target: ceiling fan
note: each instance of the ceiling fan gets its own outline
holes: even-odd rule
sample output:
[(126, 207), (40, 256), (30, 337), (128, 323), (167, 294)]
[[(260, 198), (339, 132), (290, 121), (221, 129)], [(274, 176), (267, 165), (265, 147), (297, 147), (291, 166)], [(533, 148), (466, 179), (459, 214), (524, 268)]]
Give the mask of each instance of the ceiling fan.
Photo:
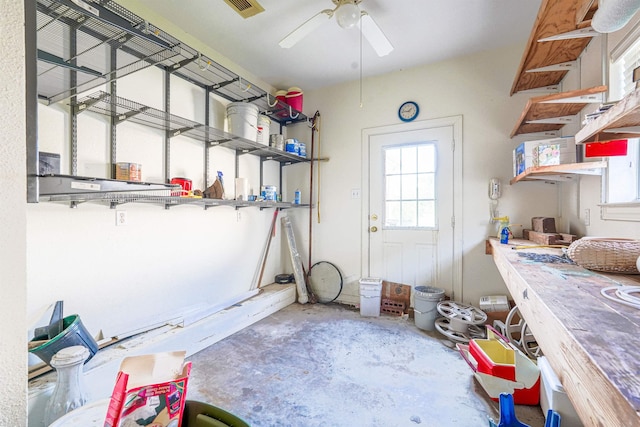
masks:
[(360, 26), (361, 32), (374, 49), (379, 56), (384, 56), (390, 53), (394, 48), (382, 31), (371, 17), (366, 11), (360, 9), (359, 5), (362, 0), (332, 0), (335, 6), (335, 9), (327, 9), (323, 10), (305, 22), (280, 41), (279, 45), (284, 48), (289, 48), (293, 46), (309, 34), (318, 28), (325, 22), (329, 20), (335, 15), (338, 23), (342, 28), (349, 29), (355, 27), (360, 21)]

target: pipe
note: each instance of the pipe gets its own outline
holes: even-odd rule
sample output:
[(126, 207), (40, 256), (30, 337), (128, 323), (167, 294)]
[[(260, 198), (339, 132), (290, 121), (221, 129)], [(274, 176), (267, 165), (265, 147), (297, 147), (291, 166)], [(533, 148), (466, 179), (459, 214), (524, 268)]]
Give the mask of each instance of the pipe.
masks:
[(614, 32), (624, 27), (632, 18), (640, 8), (640, 0), (599, 0), (599, 4), (598, 9), (594, 15), (591, 24), (594, 30), (600, 33), (609, 33)]

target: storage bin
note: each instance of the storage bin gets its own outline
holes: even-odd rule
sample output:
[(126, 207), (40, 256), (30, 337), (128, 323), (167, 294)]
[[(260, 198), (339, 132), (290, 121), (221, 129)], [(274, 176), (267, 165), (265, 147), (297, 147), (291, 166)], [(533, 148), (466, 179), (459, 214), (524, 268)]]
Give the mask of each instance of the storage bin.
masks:
[(380, 311), (382, 287), (382, 280), (377, 278), (363, 278), (359, 280), (360, 290), (360, 312), (361, 316), (370, 317), (380, 317)]
[(549, 408), (561, 415), (561, 427), (584, 427), (574, 408), (563, 388), (560, 381), (551, 367), (546, 357), (542, 356), (537, 359), (537, 361), (541, 376), (540, 403), (543, 413), (547, 416)]

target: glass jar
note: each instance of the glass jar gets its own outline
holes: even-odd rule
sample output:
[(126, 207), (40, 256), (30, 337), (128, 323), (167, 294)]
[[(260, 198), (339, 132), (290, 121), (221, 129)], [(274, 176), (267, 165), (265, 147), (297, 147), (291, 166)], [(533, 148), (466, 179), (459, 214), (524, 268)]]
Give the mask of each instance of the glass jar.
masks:
[(89, 350), (83, 346), (72, 346), (63, 349), (57, 352), (50, 361), (50, 365), (57, 370), (57, 381), (53, 392), (45, 408), (44, 419), (44, 425), (48, 426), (65, 414), (84, 405), (87, 401), (87, 397), (83, 390), (81, 378), (83, 365), (89, 355)]

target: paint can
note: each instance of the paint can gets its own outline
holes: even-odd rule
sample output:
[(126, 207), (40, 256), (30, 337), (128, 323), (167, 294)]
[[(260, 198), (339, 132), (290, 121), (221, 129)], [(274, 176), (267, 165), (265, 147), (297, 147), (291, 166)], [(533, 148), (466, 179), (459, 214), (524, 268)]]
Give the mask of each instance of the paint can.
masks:
[(253, 104), (242, 102), (233, 102), (228, 105), (226, 109), (229, 133), (252, 141), (256, 141), (257, 135), (258, 107)]
[(429, 331), (435, 331), (435, 321), (438, 316), (437, 307), (437, 302), (444, 300), (444, 290), (442, 289), (430, 286), (419, 286), (414, 288), (414, 305), (415, 323), (417, 328)]

